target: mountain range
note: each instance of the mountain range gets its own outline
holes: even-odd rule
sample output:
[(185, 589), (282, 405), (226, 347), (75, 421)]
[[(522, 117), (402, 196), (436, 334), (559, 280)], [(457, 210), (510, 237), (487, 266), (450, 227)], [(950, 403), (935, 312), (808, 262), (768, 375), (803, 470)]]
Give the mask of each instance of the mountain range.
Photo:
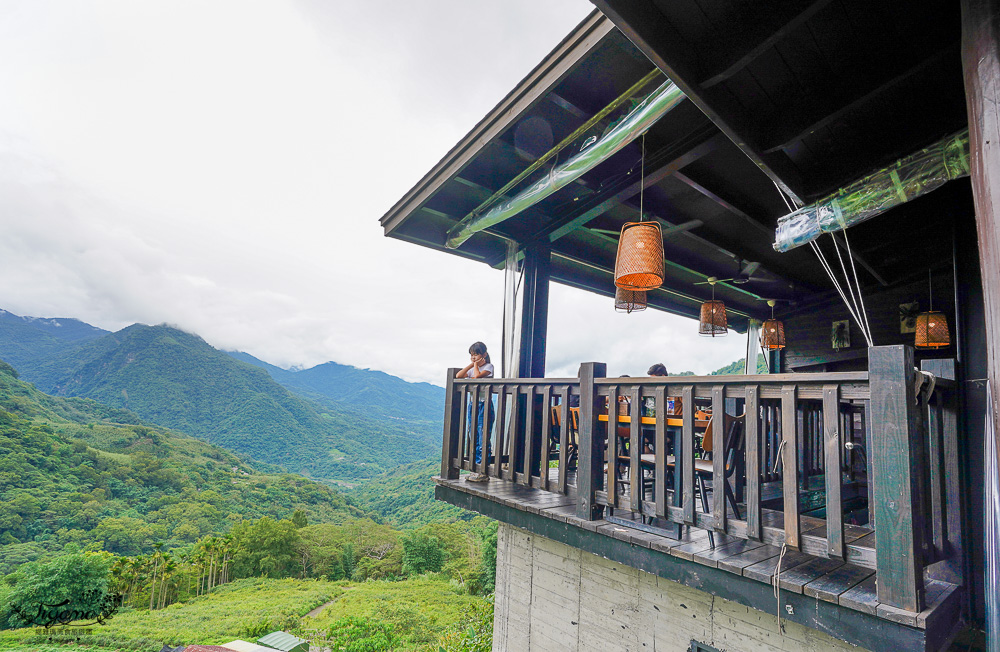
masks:
[(204, 440), (311, 477), (331, 481), (353, 481), (433, 455), (438, 445), (444, 389), (424, 383), (410, 383), (384, 373), (331, 363), (299, 371), (283, 370), (244, 353), (227, 353), (216, 349), (196, 335), (165, 325), (151, 326), (136, 324), (112, 333), (74, 319), (22, 317), (0, 309), (0, 357), (19, 371), (21, 377), (48, 394), (91, 398), (113, 408), (129, 410), (147, 421), (178, 430)]

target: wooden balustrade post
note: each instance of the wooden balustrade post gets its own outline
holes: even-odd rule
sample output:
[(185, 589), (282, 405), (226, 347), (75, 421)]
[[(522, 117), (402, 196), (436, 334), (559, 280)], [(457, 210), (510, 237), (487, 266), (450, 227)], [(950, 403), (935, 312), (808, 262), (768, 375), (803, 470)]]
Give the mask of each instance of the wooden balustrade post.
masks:
[(446, 479), (457, 479), (460, 473), (459, 469), (453, 466), (452, 460), (458, 456), (459, 444), (462, 434), (460, 429), (461, 413), (461, 389), (456, 386), (455, 381), (457, 374), (460, 370), (456, 368), (448, 368), (446, 382), (445, 409), (443, 428), (443, 436), (441, 478)]
[(876, 532), (876, 558), (878, 597), (880, 603), (918, 613), (924, 608), (923, 560), (921, 535), (924, 531), (920, 478), (926, 469), (917, 410), (913, 395), (914, 350), (908, 345), (869, 347), (870, 419), (872, 446), (868, 451), (872, 478)]
[[(596, 500), (596, 490), (600, 486), (603, 467), (603, 441), (599, 434), (599, 397), (595, 379), (606, 377), (606, 364), (593, 362), (582, 363), (579, 371), (580, 389), (579, 444), (577, 478), (578, 501), (576, 513), (579, 518), (587, 520), (599, 520), (602, 515), (602, 509)], [(613, 484), (608, 491), (614, 492)]]

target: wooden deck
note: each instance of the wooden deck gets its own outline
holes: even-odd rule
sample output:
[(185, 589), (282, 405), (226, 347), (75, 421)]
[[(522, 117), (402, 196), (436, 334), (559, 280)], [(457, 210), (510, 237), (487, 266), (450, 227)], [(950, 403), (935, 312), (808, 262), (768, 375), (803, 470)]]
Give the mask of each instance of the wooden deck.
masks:
[[(554, 493), (494, 479), (483, 483), (468, 482), (464, 478), (449, 480), (438, 478), (434, 479), (438, 485), (525, 512), (594, 532), (618, 540), (769, 585), (773, 579), (781, 552), (781, 546), (714, 533), (715, 543), (713, 547), (705, 530), (686, 527), (679, 538), (671, 538), (639, 522), (633, 512), (623, 511), (611, 520), (586, 521), (576, 516), (577, 490), (570, 485), (567, 494)], [(926, 579), (926, 608), (918, 613), (908, 612), (879, 603), (876, 591), (876, 572), (870, 563), (861, 564), (819, 556), (788, 548), (782, 560), (779, 584), (782, 591), (798, 594), (892, 622), (919, 629), (947, 629), (958, 613), (962, 587), (936, 580)], [(854, 558), (874, 559), (875, 534), (869, 528), (846, 525), (845, 542), (855, 550)], [(802, 516), (802, 534), (825, 538), (826, 522), (822, 519)], [(765, 510), (765, 520), (780, 520), (782, 513)]]

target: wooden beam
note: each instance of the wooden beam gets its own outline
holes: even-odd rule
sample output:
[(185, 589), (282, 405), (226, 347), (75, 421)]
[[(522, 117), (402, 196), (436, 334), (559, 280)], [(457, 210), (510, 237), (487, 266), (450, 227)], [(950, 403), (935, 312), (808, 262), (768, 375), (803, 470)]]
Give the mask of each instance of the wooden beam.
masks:
[[(987, 374), (990, 388), (989, 406), (994, 424), (1000, 424), (1000, 298), (1000, 0), (962, 0), (962, 56), (970, 139), (971, 176), (978, 236), (986, 331)], [(994, 484), (985, 488), (987, 504), (991, 504), (1000, 489)], [(1000, 582), (1000, 569), (990, 565), (987, 582)], [(993, 462), (1000, 468), (1000, 449), (994, 432), (986, 432), (986, 438), (993, 438), (998, 459)]]
[[(774, 116), (772, 121), (759, 129), (761, 146), (765, 153), (773, 153), (786, 149), (816, 131), (836, 121), (847, 113), (873, 101), (899, 83), (923, 72), (929, 67), (938, 63), (947, 56), (954, 54), (957, 44), (952, 43), (915, 65), (911, 65), (912, 59), (902, 59), (906, 64), (897, 63), (895, 75), (880, 68), (873, 65), (867, 74), (853, 75), (833, 87), (823, 86), (821, 97), (809, 96), (803, 97)], [(886, 74), (892, 75), (887, 81)]]
[(760, 18), (749, 31), (745, 30), (746, 21), (733, 21), (737, 27), (729, 33), (714, 36), (721, 42), (731, 44), (728, 50), (723, 49), (723, 54), (713, 61), (703, 64), (706, 71), (700, 85), (704, 88), (708, 88), (727, 80), (740, 71), (782, 40), (785, 36), (802, 25), (829, 4), (831, 0), (802, 0), (775, 6), (759, 13)]
[(744, 211), (735, 206), (704, 186), (682, 172), (676, 172), (674, 175), (675, 178), (714, 202), (734, 215), (740, 218), (745, 224), (761, 234), (766, 235), (771, 238), (774, 232), (773, 228), (768, 227), (752, 217)]
[(698, 82), (701, 77), (697, 62), (697, 55), (701, 50), (685, 40), (652, 1), (622, 0), (593, 0), (593, 2), (622, 32), (635, 45), (728, 137), (775, 183), (796, 202), (804, 205), (803, 194), (804, 183), (798, 172), (787, 159), (772, 156), (765, 158), (748, 125), (740, 123), (739, 110), (726, 104), (725, 97), (719, 94), (709, 95)]
[(682, 144), (674, 143), (658, 151), (648, 158), (649, 167), (644, 178), (628, 175), (609, 187), (606, 191), (587, 198), (573, 211), (547, 225), (533, 234), (528, 240), (537, 240), (546, 239), (550, 242), (554, 242), (637, 194), (643, 189), (656, 184), (685, 166), (714, 151), (725, 142), (725, 138), (709, 125), (694, 134)]
[(554, 92), (550, 92), (546, 97), (547, 100), (561, 108), (575, 117), (584, 121), (589, 118), (589, 114), (570, 102), (560, 95)]

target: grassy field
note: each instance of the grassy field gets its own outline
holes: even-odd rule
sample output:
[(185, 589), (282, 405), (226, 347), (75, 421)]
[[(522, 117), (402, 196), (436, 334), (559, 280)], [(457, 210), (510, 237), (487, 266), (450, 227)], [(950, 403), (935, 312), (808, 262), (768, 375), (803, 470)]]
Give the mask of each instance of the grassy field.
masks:
[[(251, 641), (274, 630), (292, 631), (308, 638), (322, 637), (334, 622), (349, 616), (364, 618), (391, 625), (400, 642), (394, 649), (403, 650), (433, 649), (429, 645), (458, 623), (470, 605), (484, 603), (484, 599), (465, 594), (446, 581), (432, 576), (397, 582), (327, 582), (311, 580), (246, 579), (219, 587), (209, 594), (156, 611), (130, 610), (118, 614), (105, 625), (92, 627), (74, 643), (71, 636), (59, 633), (50, 641), (31, 630), (0, 631), (0, 650), (27, 650), (43, 652), (67, 652), (119, 650), (158, 651), (163, 644), (174, 646), (185, 644), (222, 644), (238, 638)], [(308, 612), (326, 605), (315, 617), (303, 618)]]

